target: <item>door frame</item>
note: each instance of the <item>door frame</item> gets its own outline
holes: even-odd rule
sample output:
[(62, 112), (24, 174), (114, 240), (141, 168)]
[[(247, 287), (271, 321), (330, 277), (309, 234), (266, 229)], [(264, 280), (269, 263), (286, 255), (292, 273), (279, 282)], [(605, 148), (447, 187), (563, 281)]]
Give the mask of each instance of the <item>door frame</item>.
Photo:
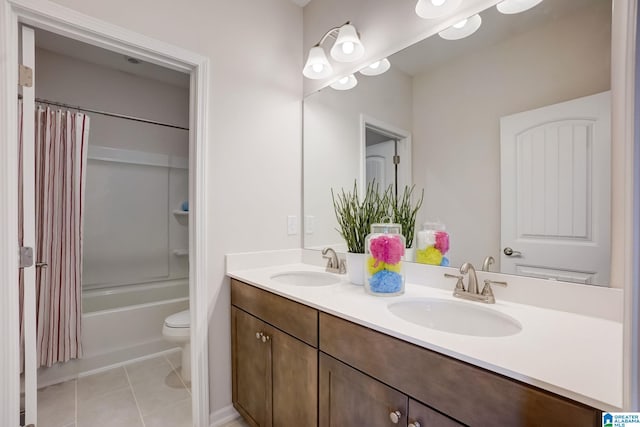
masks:
[(391, 138), (397, 139), (397, 153), (401, 158), (408, 159), (405, 167), (399, 167), (397, 178), (399, 183), (404, 183), (408, 185), (412, 184), (412, 160), (411, 137), (411, 132), (365, 114), (360, 114), (360, 158), (359, 189), (360, 195), (364, 196), (366, 189), (366, 131), (367, 127), (373, 128), (380, 133), (388, 135)]
[(5, 341), (0, 356), (0, 417), (9, 426), (19, 426), (20, 391), (19, 362), (18, 253), (17, 249), (18, 205), (18, 135), (17, 128), (18, 30), (19, 24), (25, 24), (129, 56), (133, 56), (158, 65), (190, 74), (189, 155), (189, 191), (190, 207), (189, 248), (190, 256), (189, 279), (191, 327), (192, 408), (194, 426), (203, 427), (209, 425), (208, 350), (208, 290), (206, 285), (209, 272), (206, 240), (198, 237), (208, 235), (208, 174), (206, 166), (208, 155), (207, 115), (209, 102), (209, 58), (200, 55), (122, 28), (80, 13), (46, 0), (0, 0), (0, 59), (0, 113), (0, 208), (0, 333)]

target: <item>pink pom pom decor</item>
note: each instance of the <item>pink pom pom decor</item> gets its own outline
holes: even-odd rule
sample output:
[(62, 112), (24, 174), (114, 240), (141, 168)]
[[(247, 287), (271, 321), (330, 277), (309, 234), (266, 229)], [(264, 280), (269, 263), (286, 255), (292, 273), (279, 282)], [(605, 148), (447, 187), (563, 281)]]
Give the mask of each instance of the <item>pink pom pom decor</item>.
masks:
[(371, 254), (376, 260), (375, 267), (379, 261), (389, 264), (396, 264), (401, 261), (401, 258), (404, 254), (405, 246), (401, 239), (396, 236), (382, 235), (371, 240), (369, 249)]

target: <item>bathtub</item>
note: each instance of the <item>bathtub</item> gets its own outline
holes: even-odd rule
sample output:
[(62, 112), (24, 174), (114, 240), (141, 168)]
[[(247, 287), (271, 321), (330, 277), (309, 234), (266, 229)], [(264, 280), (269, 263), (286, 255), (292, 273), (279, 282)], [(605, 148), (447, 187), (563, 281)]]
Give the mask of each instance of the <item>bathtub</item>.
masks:
[(166, 317), (189, 307), (188, 286), (188, 279), (183, 279), (132, 285), (105, 287), (83, 291), (82, 339), (83, 351), (83, 358), (48, 368), (40, 368), (38, 374), (38, 386), (41, 387), (127, 363), (132, 360), (144, 358), (171, 351), (178, 351), (179, 347), (163, 340), (162, 333), (163, 322)]

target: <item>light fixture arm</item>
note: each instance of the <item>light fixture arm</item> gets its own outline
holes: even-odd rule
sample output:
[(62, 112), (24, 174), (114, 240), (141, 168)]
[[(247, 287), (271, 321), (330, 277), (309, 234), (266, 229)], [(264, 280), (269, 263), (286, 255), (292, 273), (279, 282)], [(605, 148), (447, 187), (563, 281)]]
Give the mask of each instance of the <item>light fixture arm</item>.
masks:
[[(351, 23), (352, 22), (348, 21), (343, 24), (337, 27), (335, 27), (330, 29), (324, 34), (320, 40), (314, 47), (318, 47), (322, 45), (326, 40), (328, 37), (332, 37), (337, 40), (337, 36), (341, 27), (345, 25), (350, 25)], [(357, 33), (360, 38), (360, 34), (358, 31)]]

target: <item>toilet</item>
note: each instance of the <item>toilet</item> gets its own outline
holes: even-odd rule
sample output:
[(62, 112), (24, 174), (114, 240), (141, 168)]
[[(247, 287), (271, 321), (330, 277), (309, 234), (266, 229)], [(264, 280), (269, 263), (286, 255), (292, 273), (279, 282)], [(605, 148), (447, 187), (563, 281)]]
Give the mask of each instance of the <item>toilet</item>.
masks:
[(168, 316), (165, 320), (162, 333), (165, 340), (180, 345), (182, 349), (182, 362), (181, 373), (182, 379), (186, 382), (190, 382), (191, 377), (190, 360), (190, 312), (188, 309)]

